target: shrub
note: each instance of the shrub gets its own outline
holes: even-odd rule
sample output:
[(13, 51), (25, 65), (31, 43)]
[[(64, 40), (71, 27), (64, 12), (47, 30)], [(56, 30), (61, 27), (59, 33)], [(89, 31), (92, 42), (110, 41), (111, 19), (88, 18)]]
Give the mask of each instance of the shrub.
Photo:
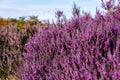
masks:
[(31, 37), (26, 45), (25, 49), (26, 51), (24, 54), (25, 61), (23, 66), (21, 66), (20, 70), (23, 74), (21, 78), (23, 80), (59, 80), (63, 79), (68, 80), (119, 80), (120, 78), (120, 55), (119, 57), (120, 51), (120, 22), (118, 17), (119, 17), (116, 13), (118, 14), (120, 10), (118, 5), (114, 10), (115, 11), (112, 15), (110, 11), (109, 11), (104, 15), (103, 15), (98, 11), (96, 11), (96, 13), (95, 18), (91, 18), (90, 14), (86, 13), (82, 16), (80, 16), (76, 18), (73, 17), (70, 21), (64, 24), (62, 28), (61, 26), (55, 27), (47, 27), (43, 28), (40, 32), (36, 33), (33, 37)]
[(0, 28), (0, 34), (1, 32), (0, 37), (0, 78), (4, 79), (8, 77), (6, 76), (14, 75), (16, 74), (18, 69), (19, 69), (19, 64), (23, 65), (21, 64), (23, 63), (21, 63), (24, 58), (23, 59), (23, 54), (22, 54), (24, 51), (24, 46), (27, 42), (30, 36), (31, 36), (40, 29), (37, 28), (40, 28), (40, 25), (38, 24), (32, 26), (31, 27), (29, 23), (24, 25), (24, 27), (25, 28), (21, 29), (10, 23), (9, 24), (4, 26)]
[(3, 77), (4, 78), (11, 74), (14, 74), (15, 70), (16, 72), (16, 67), (18, 64), (19, 55), (20, 57), (21, 55), (21, 47), (22, 49), (21, 42), (21, 38), (22, 36), (19, 30), (20, 29), (18, 29), (14, 26), (10, 24), (5, 26), (0, 28), (0, 77)]

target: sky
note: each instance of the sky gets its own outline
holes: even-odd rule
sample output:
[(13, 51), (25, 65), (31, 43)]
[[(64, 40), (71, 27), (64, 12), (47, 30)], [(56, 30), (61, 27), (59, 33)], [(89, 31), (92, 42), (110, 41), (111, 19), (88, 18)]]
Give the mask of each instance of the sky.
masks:
[(0, 16), (6, 18), (10, 17), (11, 18), (18, 18), (22, 16), (30, 16), (34, 15), (35, 16), (39, 16), (38, 18), (41, 20), (49, 20), (47, 19), (51, 20), (55, 18), (55, 12), (58, 10), (62, 10), (63, 12), (67, 17), (68, 18), (70, 18), (72, 14), (71, 14), (73, 3), (74, 2), (80, 7), (81, 11), (89, 12), (93, 15), (95, 14), (96, 6), (99, 9), (101, 9), (101, 0), (0, 0)]

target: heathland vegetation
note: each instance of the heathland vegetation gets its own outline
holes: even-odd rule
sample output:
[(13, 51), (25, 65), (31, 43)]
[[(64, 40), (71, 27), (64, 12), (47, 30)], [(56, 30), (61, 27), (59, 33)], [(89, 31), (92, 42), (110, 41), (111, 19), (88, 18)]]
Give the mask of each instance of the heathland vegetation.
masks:
[(53, 23), (43, 23), (37, 19), (37, 16), (32, 16), (27, 20), (26, 21), (25, 17), (20, 17), (20, 19), (8, 19), (0, 18), (0, 79), (3, 80), (59, 80), (120, 80), (120, 4), (119, 0), (117, 5), (115, 5), (115, 1), (114, 0), (110, 0), (106, 2), (102, 1), (102, 8), (106, 10), (104, 14), (98, 10), (96, 8), (96, 13), (94, 17), (92, 17), (89, 13), (85, 13), (81, 14), (79, 7), (74, 4), (73, 9), (72, 11), (73, 15), (70, 20), (67, 20), (64, 15), (63, 11), (58, 10), (55, 14), (56, 18), (57, 18), (57, 22)]

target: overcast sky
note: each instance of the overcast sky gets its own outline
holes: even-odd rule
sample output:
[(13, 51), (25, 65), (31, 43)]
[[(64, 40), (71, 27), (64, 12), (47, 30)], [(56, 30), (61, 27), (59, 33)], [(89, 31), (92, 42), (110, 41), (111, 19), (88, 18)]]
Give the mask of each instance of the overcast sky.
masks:
[(73, 1), (81, 8), (79, 9), (86, 11), (84, 12), (89, 12), (93, 15), (95, 14), (96, 6), (99, 10), (101, 6), (101, 2), (100, 1), (102, 0), (0, 0), (0, 16), (3, 17), (7, 18), (8, 17), (17, 18), (21, 16), (30, 16), (32, 15), (39, 16), (39, 19), (42, 20), (47, 19), (51, 19), (55, 17), (55, 12), (58, 10), (62, 10), (67, 17), (69, 18), (71, 15), (71, 10), (73, 5)]

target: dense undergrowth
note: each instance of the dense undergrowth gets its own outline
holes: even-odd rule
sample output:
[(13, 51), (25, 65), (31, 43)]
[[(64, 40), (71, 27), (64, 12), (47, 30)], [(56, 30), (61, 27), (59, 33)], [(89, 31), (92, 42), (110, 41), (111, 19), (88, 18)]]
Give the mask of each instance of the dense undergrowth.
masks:
[(16, 23), (9, 22), (9, 23), (4, 25), (0, 27), (0, 77), (1, 79), (5, 79), (7, 77), (11, 75), (13, 75), (17, 72), (17, 68), (18, 69), (20, 65), (18, 64), (22, 64), (21, 60), (23, 59), (24, 46), (28, 40), (30, 36), (33, 36), (34, 34), (35, 33), (42, 27), (40, 23), (34, 24), (36, 25), (32, 25), (29, 23), (27, 23), (23, 25), (23, 28), (19, 28), (17, 24), (16, 26)]
[(120, 5), (119, 0), (117, 5), (115, 7), (114, 2), (114, 0), (110, 0), (107, 2), (103, 2), (103, 0), (102, 1), (102, 7), (108, 11), (104, 14), (103, 14), (98, 10), (96, 10), (96, 14), (94, 18), (88, 13), (83, 13), (85, 14), (81, 16), (80, 11), (75, 4), (73, 10), (73, 15), (70, 21), (65, 20), (61, 17), (63, 17), (63, 13), (62, 11), (58, 11), (56, 12), (57, 22), (56, 24), (48, 24), (47, 27), (44, 27), (40, 29), (37, 29), (41, 26), (37, 23), (33, 26), (32, 26), (28, 24), (23, 28), (26, 28), (21, 30), (21, 29), (12, 25), (2, 27), (0, 30), (1, 33), (0, 36), (0, 77), (4, 77), (4, 78), (10, 75), (15, 75), (18, 79), (23, 80), (119, 80), (120, 78)]

